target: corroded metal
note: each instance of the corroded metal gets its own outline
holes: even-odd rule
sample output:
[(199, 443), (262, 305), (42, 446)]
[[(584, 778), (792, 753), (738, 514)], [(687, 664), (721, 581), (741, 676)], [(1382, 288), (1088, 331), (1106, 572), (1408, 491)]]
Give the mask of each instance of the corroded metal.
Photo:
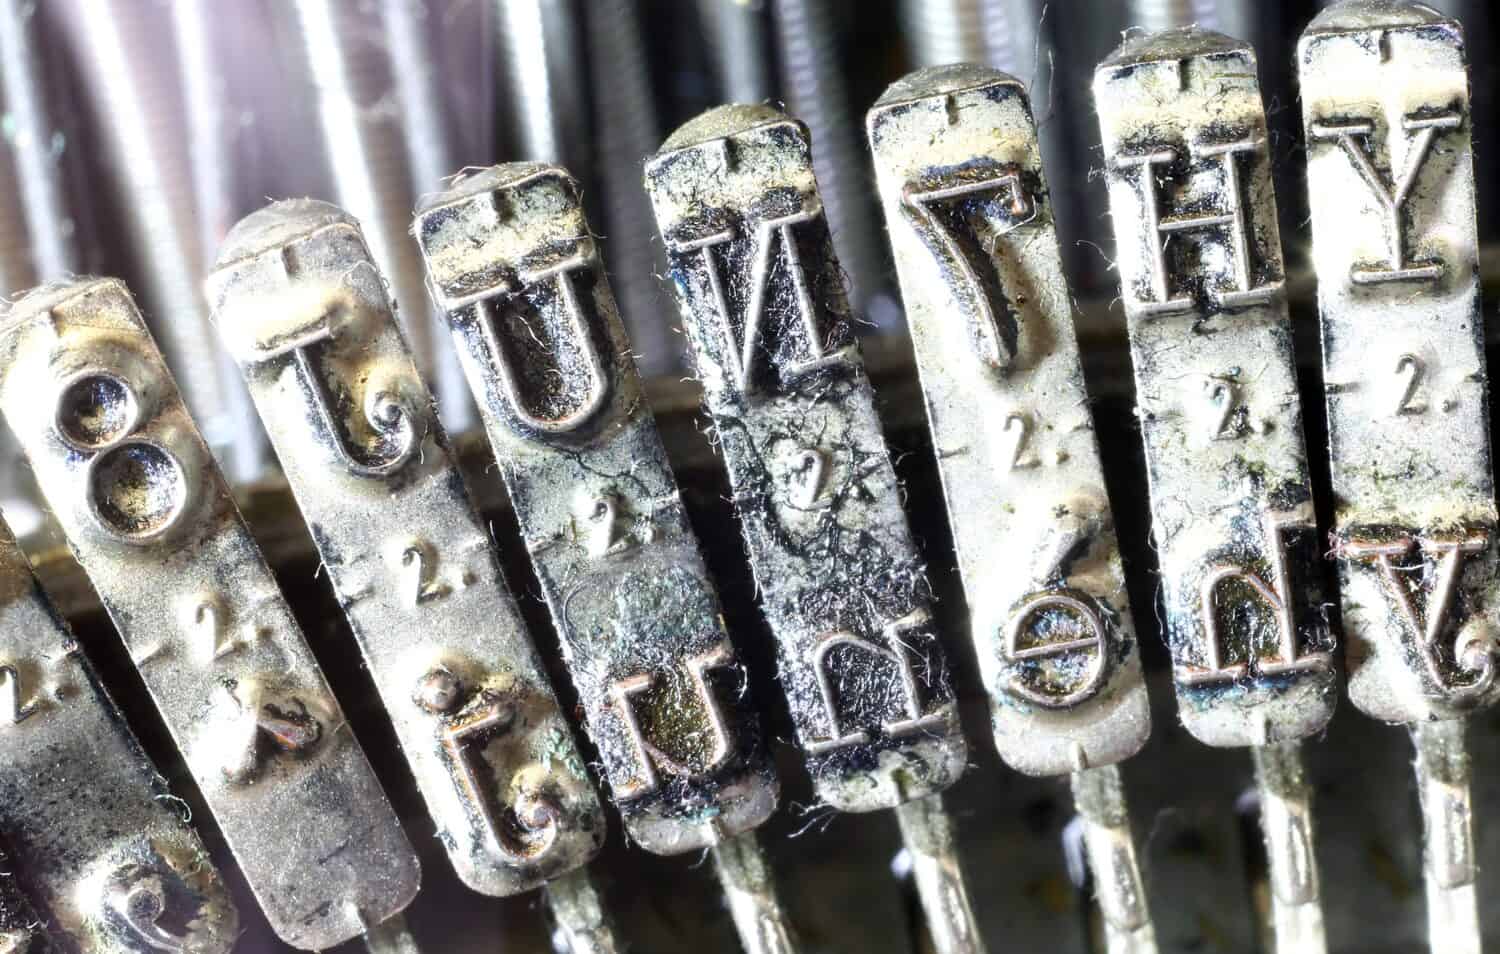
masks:
[(925, 569), (912, 541), (852, 329), (850, 316), (812, 171), (807, 133), (800, 124), (769, 107), (730, 106), (710, 111), (677, 131), (647, 164), (645, 176), (668, 251), (672, 279), (734, 492), (766, 616), (778, 641), (781, 682), (819, 798), (842, 811), (869, 811), (942, 791), (962, 773), (966, 752), (941, 647), (933, 624)]
[(621, 954), (628, 949), (620, 938), (596, 887), (586, 869), (577, 869), (550, 882), (545, 890), (548, 907), (556, 922), (553, 949), (566, 954)]
[(401, 910), (416, 892), (420, 878), (416, 858), (186, 408), (127, 289), (117, 280), (80, 278), (31, 291), (7, 311), (0, 327), (0, 407), (34, 470), (48, 503), (111, 616), (258, 900), (277, 934), (296, 947), (330, 947)]
[(29, 926), (0, 915), (0, 950), (6, 950), (6, 936), (17, 952), (31, 951), (22, 933), (53, 936), (60, 950), (106, 954), (156, 951), (229, 952), (238, 933), (237, 913), (202, 843), (186, 822), (167, 785), (147, 759), (60, 617), (45, 597), (8, 528), (0, 522), (0, 752), (0, 831), (7, 845), (6, 871), (14, 871), (48, 916)]
[[(1163, 621), (1173, 658), (1180, 716), (1189, 732), (1208, 745), (1278, 747), (1256, 753), (1259, 760), (1295, 761), (1293, 743), (1325, 727), (1335, 704), (1334, 640), (1323, 615), (1316, 534), (1287, 311), (1264, 113), (1251, 49), (1221, 34), (1191, 28), (1133, 37), (1099, 66), (1094, 80), (1123, 300), (1130, 337), (1151, 499), (1153, 541), (1160, 556)], [(1288, 800), (1264, 789), (1262, 820), (1273, 887), (1296, 884), (1298, 892), (1272, 891), (1276, 918), (1278, 951), (1321, 951), (1324, 946), (1310, 825), (1297, 825), (1298, 813), (1272, 810)]]
[(1310, 490), (1283, 288), (1279, 237), (1253, 52), (1227, 37), (1198, 30), (1176, 30), (1130, 40), (1099, 67), (1095, 80), (1124, 303), (1129, 329), (1150, 484), (1154, 541), (1161, 557), (1164, 621), (1175, 664), (1180, 715), (1189, 731), (1209, 745), (1234, 746), (1303, 738), (1326, 725), (1334, 704), (1333, 638), (1318, 608), (1321, 599)]
[(1358, 0), (1329, 7), (1306, 29), (1298, 48), (1320, 313), (1338, 558), (1351, 701), (1382, 722), (1433, 723), (1414, 729), (1427, 835), (1427, 881), (1430, 931), (1435, 951), (1479, 951), (1480, 928), (1475, 900), (1467, 772), (1426, 774), (1431, 767), (1462, 760), (1462, 725), (1451, 726), (1443, 746), (1423, 742), (1443, 735), (1442, 720), (1459, 719), (1500, 699), (1494, 606), (1500, 598), (1484, 328), (1481, 310), (1468, 74), (1461, 26), (1426, 6), (1389, 0)]
[(1351, 701), (1372, 717), (1389, 722), (1455, 718), (1500, 699), (1494, 623), (1486, 613), (1500, 598), (1496, 545), (1496, 506), (1490, 444), (1467, 75), (1460, 26), (1423, 5), (1359, 1), (1335, 6), (1313, 21), (1298, 47), (1309, 158), (1308, 173), (1321, 318), (1337, 540)]
[(899, 806), (921, 898), (938, 950), (947, 954), (983, 951), (939, 796), (962, 772), (967, 751), (931, 610), (931, 591), (900, 506), (899, 487), (881, 434), (815, 181), (806, 127), (769, 107), (728, 106), (709, 111), (678, 130), (646, 164), (646, 182), (669, 256), (670, 274), (729, 476), (765, 615), (777, 640), (780, 680), (818, 797), (840, 811), (868, 811)]
[(1072, 310), (1030, 106), (1021, 82), (998, 71), (969, 65), (919, 70), (892, 85), (869, 113), (867, 124), (972, 622), (972, 636), (992, 704), (992, 724), (1001, 758), (1021, 771), (1039, 775), (1079, 774), (1083, 791), (1114, 793), (1114, 811), (1087, 814), (1084, 830), (1107, 929), (1132, 951), (1150, 950), (1152, 934), (1122, 790), (1087, 774), (1136, 753), (1150, 734), (1150, 711), (1072, 323)]
[(704, 567), (648, 407), (571, 176), (555, 165), (515, 164), (471, 175), (424, 205), (416, 225), (437, 299), (447, 311), (463, 361), (554, 619), (616, 802), (634, 839), (654, 853), (673, 854), (711, 845), (719, 836), (752, 830), (774, 810), (777, 786), (745, 684), (746, 674), (724, 630), (717, 595)]
[(330, 204), (304, 200), (275, 203), (243, 220), (228, 236), (206, 285), (219, 334), (241, 367), (285, 474), (313, 534), (325, 570), (353, 629), (451, 861), (467, 885), (489, 895), (508, 895), (533, 888), (590, 860), (604, 841), (606, 822), (566, 722), (559, 710), (527, 629), (503, 579), (489, 532), (475, 510), (427, 391), (394, 318), (390, 298), (356, 220)]
[(1118, 761), (1138, 751), (1150, 733), (1150, 717), (1123, 574), (1072, 325), (1072, 313), (1027, 96), (1019, 81), (993, 70), (963, 66), (923, 70), (894, 84), (870, 112), (868, 127), (972, 621), (973, 638), (993, 706), (992, 722), (999, 750), (1009, 764), (1030, 774), (1053, 775)]

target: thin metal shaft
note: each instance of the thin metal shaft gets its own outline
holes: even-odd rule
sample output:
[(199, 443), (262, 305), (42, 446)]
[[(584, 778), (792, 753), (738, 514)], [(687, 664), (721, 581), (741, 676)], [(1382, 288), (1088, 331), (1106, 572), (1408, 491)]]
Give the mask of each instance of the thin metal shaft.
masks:
[(497, 0), (500, 39), (498, 52), (502, 63), (502, 110), (508, 110), (509, 132), (518, 150), (516, 159), (559, 162), (578, 175), (588, 175), (584, 141), (588, 111), (579, 63), (581, 44), (569, 4), (561, 0)]
[(362, 938), (369, 954), (421, 954), (421, 949), (417, 943), (403, 914), (398, 914), (371, 928)]
[(1466, 724), (1462, 719), (1414, 724), (1411, 731), (1416, 757), (1414, 762), (1424, 829), (1424, 872), (1428, 913), (1430, 950), (1444, 954), (1476, 954), (1483, 949), (1476, 894), (1476, 870), (1472, 829), (1471, 766), (1465, 743)]
[[(226, 117), (225, 78), (221, 59), (214, 45), (212, 0), (173, 0), (172, 11), (190, 159), (198, 243), (195, 267), (210, 260), (233, 221), (236, 211), (234, 164)], [(236, 480), (251, 481), (261, 476), (267, 463), (259, 425), (242, 381), (234, 373), (233, 362), (226, 353), (216, 352), (225, 421), (234, 436), (235, 456), (232, 475)]]
[(670, 311), (670, 301), (657, 286), (656, 276), (665, 273), (665, 262), (640, 174), (640, 159), (655, 150), (661, 139), (641, 32), (641, 18), (638, 0), (595, 0), (585, 5), (584, 20), (593, 86), (595, 162), (602, 178), (604, 222), (610, 244), (608, 262), (611, 280), (641, 373), (649, 377), (672, 369), (680, 355), (680, 346), (663, 314)]
[(203, 270), (188, 158), (179, 145), (185, 133), (175, 119), (182, 113), (180, 78), (171, 61), (147, 53), (158, 24), (147, 8), (120, 0), (80, 0), (68, 31), (101, 119), (110, 177), (120, 197), (130, 244), (141, 251), (142, 295), (152, 326), (203, 435), (233, 478), (251, 479), (257, 474), (256, 433), (246, 434), (232, 412), (224, 374), (198, 283)]
[[(415, 200), (400, 114), (416, 107), (403, 103), (393, 75), (392, 62), (383, 45), (370, 39), (371, 25), (357, 8), (326, 0), (296, 0), (308, 64), (318, 96), (320, 120), (338, 202), (359, 220), (377, 264), (391, 281), (404, 331), (420, 371), (430, 376), (433, 366), (434, 337), (420, 258), (406, 231)], [(378, 108), (388, 97), (398, 108)]]
[(710, 47), (721, 98), (726, 102), (755, 103), (763, 102), (774, 95), (774, 81), (770, 71), (774, 60), (769, 54), (769, 30), (764, 5), (740, 0), (698, 0)]
[[(442, 61), (433, 47), (427, 7), (421, 0), (382, 0), (382, 14), (393, 76), (402, 105), (400, 119), (415, 196), (441, 188), (443, 178), (457, 172), (452, 133), (444, 112), (444, 99), (435, 65)], [(474, 404), (463, 375), (456, 350), (445, 341), (445, 320), (424, 295), (419, 301), (401, 304), (414, 309), (407, 321), (412, 322), (425, 315), (432, 337), (431, 378), (441, 418), (450, 433), (459, 434), (475, 425), (476, 419)], [(400, 246), (410, 254), (410, 243), (403, 234)]]
[(1074, 801), (1083, 823), (1084, 848), (1105, 930), (1106, 948), (1109, 954), (1153, 954), (1157, 949), (1153, 926), (1140, 872), (1121, 776), (1117, 765), (1075, 771), (1071, 777)]
[(939, 794), (904, 802), (895, 809), (905, 846), (911, 857), (913, 878), (937, 954), (984, 954), (986, 949), (981, 937), (960, 866), (950, 821)]
[(855, 122), (851, 115), (827, 0), (772, 0), (775, 30), (783, 71), (783, 90), (789, 111), (807, 125), (812, 134), (813, 163), (826, 218), (850, 284), (850, 298), (856, 309), (878, 325), (900, 323), (897, 307), (869, 309), (888, 282), (884, 276), (887, 269), (878, 246), (881, 233), (875, 221), (869, 187), (868, 160), (861, 147)]
[(36, 4), (22, 0), (0, 0), (0, 80), (3, 90), (7, 126), (6, 139), (11, 148), (20, 195), (30, 239), (32, 265), (38, 277), (47, 281), (79, 269), (74, 221), (67, 208), (56, 128), (51, 118), (37, 56)]
[(793, 954), (798, 948), (791, 926), (778, 900), (773, 874), (754, 831), (718, 843), (711, 849), (716, 869), (745, 954)]
[(555, 922), (554, 947), (570, 954), (621, 954), (625, 949), (608, 914), (587, 868), (579, 868), (548, 883), (544, 893)]
[(1283, 742), (1252, 747), (1260, 802), (1260, 819), (1268, 866), (1270, 916), (1275, 954), (1321, 954), (1327, 950), (1314, 845), (1311, 790), (1306, 781), (1298, 742)]

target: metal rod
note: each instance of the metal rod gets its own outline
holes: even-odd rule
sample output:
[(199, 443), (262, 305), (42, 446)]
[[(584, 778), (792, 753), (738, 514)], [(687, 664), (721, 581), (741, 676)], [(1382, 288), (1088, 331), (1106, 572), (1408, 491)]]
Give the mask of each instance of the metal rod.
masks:
[[(444, 98), (436, 65), (441, 62), (430, 33), (429, 8), (422, 0), (382, 0), (382, 14), (393, 76), (403, 108), (400, 117), (414, 195), (418, 196), (427, 191), (441, 188), (443, 178), (457, 172), (452, 133), (444, 112)], [(420, 301), (402, 304), (415, 309), (407, 321), (417, 321), (425, 314), (432, 343), (430, 377), (443, 424), (451, 434), (461, 434), (476, 423), (475, 407), (458, 360), (457, 350), (447, 343), (445, 318), (424, 296)], [(410, 243), (403, 234), (400, 245), (410, 253)]]
[(1319, 954), (1327, 950), (1323, 915), (1319, 894), (1319, 877), (1314, 849), (1311, 791), (1306, 781), (1298, 742), (1282, 742), (1252, 747), (1260, 805), (1260, 823), (1265, 845), (1268, 868), (1270, 914), (1276, 954)]
[(307, 58), (318, 97), (320, 122), (339, 203), (359, 220), (377, 264), (391, 281), (406, 337), (420, 370), (429, 376), (433, 367), (434, 338), (421, 261), (406, 231), (415, 199), (400, 115), (415, 107), (402, 103), (403, 109), (373, 110), (367, 106), (389, 95), (401, 102), (386, 47), (370, 39), (371, 24), (359, 9), (329, 0), (297, 0), (296, 7)]
[(1483, 948), (1476, 893), (1476, 869), (1472, 828), (1471, 765), (1465, 744), (1466, 721), (1460, 719), (1416, 724), (1410, 728), (1416, 755), (1414, 766), (1423, 821), (1424, 845), (1424, 874), (1428, 912), (1430, 950), (1444, 954), (1477, 954)]
[(569, 954), (619, 954), (626, 949), (617, 936), (615, 927), (607, 914), (598, 890), (587, 868), (580, 868), (553, 880), (546, 886), (544, 895), (555, 922), (554, 947)]
[(198, 283), (203, 267), (188, 158), (179, 147), (177, 118), (183, 111), (179, 75), (168, 61), (147, 53), (158, 25), (146, 7), (120, 0), (80, 0), (68, 31), (100, 116), (110, 178), (122, 201), (130, 244), (141, 251), (142, 295), (153, 329), (196, 420), (210, 446), (235, 479), (256, 477), (259, 435), (241, 430), (244, 420), (234, 415), (219, 357)]
[(1157, 944), (1141, 877), (1121, 775), (1116, 765), (1075, 771), (1070, 778), (1076, 807), (1083, 822), (1084, 849), (1095, 890), (1095, 897), (1103, 918), (1107, 951), (1111, 954), (1155, 954)]
[(14, 158), (16, 179), (30, 237), (31, 263), (40, 280), (52, 280), (79, 269), (74, 220), (65, 199), (65, 186), (56, 139), (58, 131), (51, 116), (37, 54), (39, 47), (36, 22), (38, 6), (24, 0), (0, 0), (0, 72), (8, 130), (5, 136)]
[(779, 903), (773, 875), (755, 832), (751, 831), (715, 844), (711, 850), (720, 883), (724, 889), (730, 912), (746, 954), (791, 954), (799, 949), (791, 925)]
[(403, 914), (398, 913), (373, 927), (364, 934), (363, 941), (369, 954), (421, 954), (421, 948), (417, 943)]
[(940, 793), (904, 802), (895, 808), (904, 843), (911, 857), (913, 878), (937, 954), (983, 954), (985, 949), (962, 874), (953, 836), (952, 824), (943, 806)]

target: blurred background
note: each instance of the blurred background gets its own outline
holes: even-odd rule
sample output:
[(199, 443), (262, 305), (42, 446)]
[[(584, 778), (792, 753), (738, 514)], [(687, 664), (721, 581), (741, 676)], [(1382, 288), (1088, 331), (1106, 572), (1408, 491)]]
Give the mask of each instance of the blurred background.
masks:
[[(409, 219), (418, 199), (461, 168), (521, 159), (562, 161), (586, 184), (585, 201), (688, 502), (778, 739), (791, 733), (771, 687), (772, 661), (714, 455), (703, 436), (669, 293), (658, 284), (662, 252), (641, 184), (641, 162), (676, 125), (721, 102), (779, 102), (810, 126), (825, 206), (847, 276), (911, 514), (934, 573), (963, 698), (974, 767), (951, 794), (981, 922), (993, 951), (1099, 950), (1065, 782), (1022, 778), (1002, 767), (989, 744), (988, 723), (863, 137), (863, 113), (888, 83), (914, 67), (969, 59), (1013, 72), (1031, 87), (1102, 446), (1157, 711), (1153, 742), (1125, 767), (1158, 935), (1165, 951), (1252, 952), (1266, 943), (1256, 928), (1266, 900), (1247, 757), (1204, 749), (1179, 730), (1153, 612), (1155, 584), (1123, 319), (1117, 304), (1096, 121), (1088, 90), (1094, 67), (1129, 31), (1199, 23), (1255, 44), (1270, 127), (1311, 448), (1322, 444), (1316, 329), (1304, 251), (1308, 236), (1292, 47), (1317, 5), (1306, 0), (228, 0), (0, 0), (0, 292), (7, 296), (68, 272), (120, 275), (130, 282), (202, 428), (227, 472), (423, 856), (427, 887), (410, 912), (415, 933), (430, 951), (547, 950), (547, 926), (534, 896), (495, 902), (467, 892), (448, 870), (306, 535), (270, 458), (236, 372), (214, 338), (199, 285), (228, 227), (272, 198), (311, 196), (337, 202), (361, 219), (481, 500), (507, 545), (512, 581), (554, 666), (556, 648), (448, 341), (428, 303)], [(1426, 951), (1418, 822), (1405, 731), (1368, 722), (1346, 705), (1306, 754), (1315, 778), (1330, 941), (1336, 951)], [(917, 907), (901, 879), (894, 819), (808, 812), (810, 793), (790, 744), (778, 745), (786, 797), (767, 839), (790, 913), (813, 951), (921, 951), (926, 943)], [(0, 434), (0, 504), (157, 761), (188, 801), (226, 872), (233, 866), (86, 582), (48, 527), (9, 438)], [(688, 859), (657, 859), (621, 844), (616, 825), (604, 871), (609, 903), (640, 952), (737, 949), (710, 871)], [(1500, 718), (1475, 720), (1477, 832), (1486, 933), (1500, 934), (1500, 824)], [(1465, 23), (1473, 72), (1474, 144), (1483, 171), (1496, 130), (1496, 11), (1489, 0), (1435, 2)], [(280, 951), (237, 880), (247, 933), (241, 951)], [(1495, 238), (1500, 187), (1480, 174), (1480, 235)], [(1318, 471), (1326, 527), (1327, 473)], [(1486, 252), (1486, 279), (1500, 261)]]

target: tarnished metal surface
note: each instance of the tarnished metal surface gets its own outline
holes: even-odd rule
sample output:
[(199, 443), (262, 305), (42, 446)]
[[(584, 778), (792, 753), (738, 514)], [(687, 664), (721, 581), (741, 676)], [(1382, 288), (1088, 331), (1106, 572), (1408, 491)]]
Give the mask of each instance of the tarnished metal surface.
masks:
[(1336, 684), (1332, 635), (1318, 607), (1322, 600), (1309, 480), (1283, 287), (1281, 254), (1254, 55), (1247, 47), (1221, 35), (1189, 28), (1131, 39), (1099, 67), (1095, 80), (1123, 300), (1128, 322), (1150, 486), (1154, 541), (1160, 555), (1165, 629), (1175, 662), (1180, 715), (1189, 731), (1209, 745), (1234, 746), (1298, 739), (1321, 729), (1333, 712)]
[(1140, 36), (1124, 44), (1096, 70), (1094, 90), (1101, 127), (1120, 279), (1137, 385), (1137, 412), (1145, 447), (1154, 543), (1160, 558), (1163, 622), (1173, 661), (1180, 716), (1189, 733), (1212, 746), (1255, 746), (1277, 951), (1314, 953), (1326, 949), (1306, 787), (1268, 787), (1269, 782), (1301, 775), (1295, 742), (1325, 727), (1336, 703), (1334, 640), (1325, 618), (1312, 499), (1293, 358), (1265, 121), (1252, 50), (1222, 34), (1190, 28)]
[(770, 107), (728, 106), (710, 111), (678, 130), (646, 165), (646, 181), (668, 252), (673, 283), (732, 485), (765, 615), (778, 641), (779, 677), (819, 798), (842, 811), (870, 811), (939, 792), (961, 775), (966, 755), (942, 649), (932, 621), (929, 584), (911, 539), (852, 329), (842, 278), (821, 212), (805, 127)]
[[(0, 831), (9, 850), (5, 865), (44, 907), (46, 926), (33, 928), (37, 935), (52, 934), (54, 951), (128, 954), (144, 950), (228, 953), (237, 935), (237, 914), (203, 845), (184, 821), (181, 806), (141, 750), (66, 627), (43, 594), (7, 527), (0, 523), (0, 752)], [(24, 926), (0, 922), (0, 951), (9, 933), (16, 952), (31, 950), (20, 938)]]
[[(1469, 85), (1460, 25), (1425, 6), (1384, 0), (1357, 0), (1324, 10), (1304, 32), (1298, 51), (1322, 337), (1338, 559), (1351, 702), (1375, 719), (1407, 723), (1459, 719), (1500, 697), (1494, 609), (1500, 594), (1483, 317), (1481, 313)], [(1474, 881), (1472, 827), (1462, 724), (1437, 722), (1414, 729), (1425, 828), (1428, 913), (1433, 949), (1463, 954), (1481, 949)]]
[(1369, 1), (1337, 5), (1320, 15), (1302, 36), (1298, 59), (1308, 146), (1308, 177), (1322, 329), (1332, 477), (1350, 698), (1365, 713), (1390, 723), (1453, 718), (1500, 698), (1493, 612), (1500, 595), (1495, 536), (1496, 516), (1479, 282), (1473, 158), (1463, 42), (1458, 24), (1422, 5)]
[(278, 457), (392, 720), (449, 857), (466, 885), (489, 895), (508, 895), (529, 889), (590, 860), (603, 842), (607, 823), (522, 619), (502, 576), (488, 530), (475, 512), (426, 388), (394, 319), (388, 293), (356, 220), (330, 204), (302, 200), (277, 203), (244, 219), (227, 237), (207, 286), (219, 335), (240, 364)]
[(7, 311), (0, 329), (0, 403), (70, 544), (97, 589), (269, 921), (288, 943), (314, 949), (333, 946), (405, 907), (421, 878), (414, 855), (186, 409), (126, 287), (114, 280), (82, 278), (33, 290)]
[(996, 71), (975, 67), (939, 67), (910, 75), (890, 88), (869, 114), (868, 127), (972, 622), (973, 640), (993, 705), (993, 729), (1002, 758), (1022, 772), (1053, 775), (1113, 763), (1138, 751), (1150, 734), (1150, 719), (1125, 584), (1072, 325), (1071, 299), (1062, 268), (1029, 103), (1020, 82)]
[(618, 937), (614, 926), (586, 869), (580, 869), (552, 881), (546, 888), (548, 905), (557, 922), (553, 944), (554, 950), (570, 954), (623, 954), (627, 949)]
[(990, 699), (996, 746), (1007, 763), (1030, 774), (1079, 774), (1078, 785), (1093, 797), (1083, 834), (1113, 952), (1155, 949), (1130, 826), (1117, 775), (1094, 781), (1087, 773), (1135, 754), (1150, 734), (1150, 711), (1072, 323), (1072, 309), (1028, 98), (1019, 81), (992, 69), (958, 66), (924, 69), (893, 84), (871, 110), (867, 123), (972, 623), (972, 636)]
[(514, 163), (471, 175), (424, 204), (415, 225), (437, 299), (447, 311), (463, 363), (540, 580), (613, 795), (633, 839), (652, 852), (676, 855), (757, 827), (776, 808), (777, 784), (747, 687), (747, 675), (727, 635), (715, 587), (707, 575), (650, 412), (572, 177), (558, 166)]

